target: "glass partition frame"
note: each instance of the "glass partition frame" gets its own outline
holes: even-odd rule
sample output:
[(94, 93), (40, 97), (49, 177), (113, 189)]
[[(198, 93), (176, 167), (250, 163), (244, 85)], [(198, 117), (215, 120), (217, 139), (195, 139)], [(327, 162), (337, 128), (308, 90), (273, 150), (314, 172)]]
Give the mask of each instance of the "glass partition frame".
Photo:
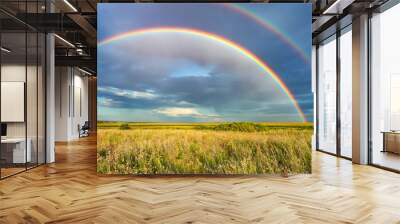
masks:
[[(400, 76), (398, 64), (393, 61), (396, 57), (400, 45), (398, 41), (398, 35), (397, 30), (392, 28), (394, 24), (385, 24), (383, 30), (380, 25), (385, 21), (393, 22), (397, 21), (393, 16), (398, 16), (398, 11), (400, 11), (400, 4), (395, 1), (389, 1), (373, 11), (369, 13), (368, 28), (368, 67), (368, 92), (369, 96), (368, 107), (368, 163), (373, 166), (394, 172), (400, 173), (400, 155), (388, 152), (388, 157), (381, 155), (384, 151), (384, 146), (383, 131), (390, 132), (392, 128), (398, 130), (399, 126), (397, 121), (397, 126), (393, 127), (391, 120), (392, 118), (391, 109), (391, 101), (392, 75)], [(380, 111), (377, 106), (378, 103), (385, 108), (385, 112)], [(381, 30), (388, 32), (393, 32), (389, 38), (387, 34), (383, 35)], [(382, 22), (382, 17), (391, 16), (391, 19), (384, 18)], [(388, 83), (389, 86), (383, 85)], [(383, 14), (388, 13), (387, 16)], [(397, 103), (397, 108), (399, 108)]]
[[(46, 163), (46, 61), (46, 34), (20, 21), (16, 21), (17, 26), (12, 30), (3, 29), (0, 22), (0, 46), (7, 50), (1, 50), (0, 55), (0, 81), (12, 81), (8, 73), (12, 73), (13, 66), (17, 68), (20, 78), (25, 77), (19, 81), (24, 81), (24, 103), (24, 117), (23, 122), (2, 122), (7, 123), (7, 136), (2, 137), (6, 140), (14, 136), (25, 140), (18, 140), (23, 142), (23, 153), (22, 162), (18, 161), (18, 165), (14, 156), (14, 148), (9, 149), (8, 143), (0, 144), (0, 180), (36, 167)], [(34, 1), (23, 1), (17, 2), (22, 15), (28, 13), (42, 13), (46, 11), (42, 7), (47, 3), (43, 0), (38, 0)], [(12, 151), (13, 155), (6, 155), (5, 150)], [(0, 6), (8, 4), (10, 2), (1, 2)], [(21, 41), (16, 40), (14, 41), (13, 37), (19, 37)], [(3, 109), (0, 103), (0, 111)], [(12, 168), (16, 167), (19, 169), (7, 169)], [(12, 46), (9, 49), (6, 45)], [(12, 69), (7, 70), (7, 66)], [(2, 121), (0, 114), (0, 124)], [(2, 89), (2, 85), (0, 85), (0, 90)], [(10, 16), (11, 20), (15, 19)]]
[[(346, 52), (341, 52), (341, 40), (342, 36), (346, 34), (351, 31), (351, 24), (338, 31), (333, 35), (320, 42), (316, 47), (316, 87), (317, 85), (316, 97), (316, 150), (322, 152), (343, 158), (351, 160), (351, 151), (347, 150), (345, 153), (342, 148), (344, 143), (349, 140), (342, 139), (344, 134), (346, 133), (346, 130), (342, 130), (343, 122), (341, 118), (342, 114), (342, 109), (341, 107), (345, 101), (340, 99), (344, 97), (342, 95), (341, 86), (343, 89), (343, 81), (347, 81), (341, 79), (342, 73), (346, 74), (346, 71), (342, 71), (341, 59), (344, 55), (342, 54)], [(321, 69), (321, 53), (320, 46), (334, 41), (335, 45), (334, 65), (331, 67), (334, 67), (333, 78), (335, 78), (335, 86), (333, 87), (335, 91), (335, 96), (334, 103), (334, 112), (335, 114), (333, 119), (335, 123), (332, 127), (336, 128), (333, 132), (334, 136), (335, 135), (333, 139), (334, 143), (331, 147), (327, 149), (325, 144), (321, 144), (321, 135), (319, 134), (321, 127), (321, 120), (320, 118), (322, 110), (320, 103), (321, 103), (321, 87), (318, 85), (322, 78)]]

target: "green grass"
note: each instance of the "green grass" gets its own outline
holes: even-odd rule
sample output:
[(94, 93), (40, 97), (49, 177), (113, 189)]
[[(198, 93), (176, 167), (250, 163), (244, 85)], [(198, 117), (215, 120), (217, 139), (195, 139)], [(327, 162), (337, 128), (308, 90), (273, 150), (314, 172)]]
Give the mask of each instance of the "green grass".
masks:
[(98, 172), (104, 174), (272, 174), (311, 173), (311, 143), (312, 125), (300, 123), (248, 123), (244, 122), (234, 123), (134, 123), (112, 122), (100, 122), (98, 133)]
[(130, 129), (194, 129), (211, 130), (215, 129), (221, 130), (226, 129), (230, 126), (237, 126), (238, 123), (241, 126), (260, 126), (264, 129), (294, 129), (305, 130), (303, 129), (312, 130), (314, 125), (311, 123), (287, 123), (279, 122), (281, 123), (267, 122), (223, 122), (185, 123), (172, 123), (150, 122), (117, 122), (99, 121), (96, 126), (100, 129), (112, 129), (119, 128), (123, 125), (128, 125)]

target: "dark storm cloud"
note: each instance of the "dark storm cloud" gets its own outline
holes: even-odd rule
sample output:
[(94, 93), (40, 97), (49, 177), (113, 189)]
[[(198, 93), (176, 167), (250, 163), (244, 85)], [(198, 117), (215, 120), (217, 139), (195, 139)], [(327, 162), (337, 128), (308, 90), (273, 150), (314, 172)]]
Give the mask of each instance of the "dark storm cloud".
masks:
[[(236, 51), (202, 39), (188, 35), (170, 37), (158, 34), (159, 35), (127, 39), (121, 42), (103, 46), (98, 48), (99, 87), (115, 88), (119, 91), (99, 91), (99, 105), (112, 114), (112, 107), (125, 112), (118, 115), (134, 120), (136, 116), (143, 120), (143, 114), (148, 114), (149, 119), (172, 121), (183, 120), (187, 121), (219, 117), (229, 120), (258, 120), (297, 121), (299, 117), (292, 103), (271, 78), (250, 60)], [(207, 4), (196, 5), (192, 4), (140, 4), (136, 5), (116, 4), (109, 7), (103, 6), (99, 7), (99, 13), (107, 16), (99, 16), (99, 40), (123, 32), (136, 29), (163, 26), (175, 26), (199, 29), (225, 36), (247, 48), (269, 64), (280, 74), (283, 81), (287, 84), (305, 112), (312, 109), (311, 81), (310, 68), (295, 53), (272, 32), (264, 29), (249, 19), (219, 6)], [(282, 30), (303, 49), (309, 50), (310, 34), (303, 26), (310, 17), (309, 12), (300, 7), (257, 4), (257, 6), (249, 4), (250, 8)], [(158, 97), (137, 97), (150, 95)], [(119, 13), (113, 13), (117, 9)], [(170, 115), (176, 112), (176, 116)]]
[[(107, 67), (103, 72), (110, 75), (101, 76), (99, 83), (101, 87), (121, 89), (114, 93), (100, 89), (99, 93), (121, 102), (119, 106), (127, 108), (144, 108), (153, 109), (170, 107), (195, 106), (201, 108), (207, 108), (219, 114), (223, 114), (229, 111), (235, 111), (239, 113), (244, 110), (248, 110), (249, 119), (255, 115), (250, 113), (250, 109), (270, 107), (269, 114), (278, 113), (288, 113), (297, 114), (291, 102), (274, 80), (252, 60), (236, 50), (212, 41), (182, 34), (166, 34), (164, 35), (151, 35), (135, 38), (110, 45), (104, 46), (98, 50), (105, 56), (101, 61), (108, 61), (118, 57), (118, 62), (113, 66)], [(177, 76), (172, 75), (183, 66), (188, 67), (186, 72)], [(195, 69), (201, 67), (206, 74), (201, 74)], [(130, 97), (136, 94), (152, 97)]]

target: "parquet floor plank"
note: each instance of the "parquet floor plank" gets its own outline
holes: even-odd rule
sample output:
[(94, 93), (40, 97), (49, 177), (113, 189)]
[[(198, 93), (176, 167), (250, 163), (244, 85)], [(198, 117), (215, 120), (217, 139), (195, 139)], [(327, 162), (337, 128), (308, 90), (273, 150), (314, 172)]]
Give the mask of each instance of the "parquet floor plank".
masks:
[(143, 177), (135, 176), (102, 176), (96, 174), (96, 139), (91, 137), (66, 144), (56, 144), (56, 163), (42, 166), (10, 178), (0, 181), (0, 223), (178, 223), (375, 223), (400, 223), (400, 175), (372, 167), (355, 165), (348, 161), (318, 152), (313, 152), (313, 174), (286, 177), (264, 175), (260, 176), (188, 176), (184, 177), (172, 176)]

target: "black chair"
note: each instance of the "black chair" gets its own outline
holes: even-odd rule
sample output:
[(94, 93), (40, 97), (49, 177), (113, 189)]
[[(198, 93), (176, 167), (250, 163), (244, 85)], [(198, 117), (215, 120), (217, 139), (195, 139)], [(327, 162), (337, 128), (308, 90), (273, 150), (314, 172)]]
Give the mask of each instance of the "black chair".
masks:
[(89, 121), (85, 121), (84, 125), (80, 127), (80, 125), (78, 125), (79, 133), (79, 138), (84, 137), (85, 137), (89, 136), (89, 132), (90, 128)]

